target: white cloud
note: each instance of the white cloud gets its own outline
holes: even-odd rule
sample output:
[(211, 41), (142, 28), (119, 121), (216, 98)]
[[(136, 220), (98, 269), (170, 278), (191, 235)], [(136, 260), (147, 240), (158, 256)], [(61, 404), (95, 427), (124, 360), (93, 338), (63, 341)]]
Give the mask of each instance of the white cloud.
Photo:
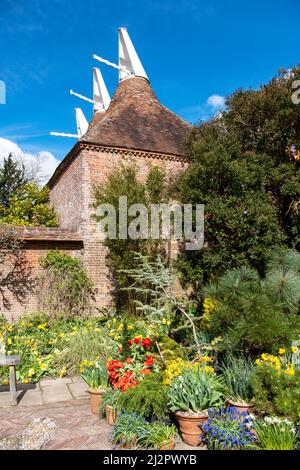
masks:
[(26, 172), (28, 176), (39, 184), (42, 185), (46, 184), (52, 175), (58, 165), (61, 162), (53, 156), (50, 152), (46, 151), (41, 151), (35, 154), (29, 153), (24, 152), (17, 144), (7, 139), (0, 138), (0, 166), (2, 165), (3, 159), (8, 157), (9, 154), (13, 154), (14, 158), (25, 166)]
[(224, 108), (225, 104), (225, 97), (222, 96), (217, 94), (212, 94), (207, 100), (207, 104), (209, 105), (216, 110), (219, 109)]

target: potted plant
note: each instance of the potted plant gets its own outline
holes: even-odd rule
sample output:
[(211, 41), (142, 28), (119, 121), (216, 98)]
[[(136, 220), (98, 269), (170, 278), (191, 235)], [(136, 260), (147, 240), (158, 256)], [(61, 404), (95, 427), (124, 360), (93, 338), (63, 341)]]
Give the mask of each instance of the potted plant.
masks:
[(254, 368), (254, 365), (250, 358), (247, 358), (243, 356), (235, 356), (229, 353), (223, 360), (220, 367), (220, 371), (223, 377), (225, 386), (228, 394), (227, 404), (231, 407), (235, 407), (240, 412), (251, 412), (254, 406), (253, 402), (252, 380), (252, 376)]
[(180, 428), (184, 442), (193, 446), (197, 446), (201, 444), (202, 425), (206, 422), (208, 417), (207, 410), (212, 407), (217, 406), (222, 403), (223, 389), (223, 384), (220, 378), (211, 373), (207, 373), (198, 366), (190, 369), (186, 369), (181, 375), (171, 382), (169, 393), (169, 406), (171, 411), (175, 412), (175, 416)]
[(104, 394), (108, 386), (108, 374), (107, 369), (105, 363), (95, 362), (94, 366), (87, 366), (81, 374), (82, 379), (86, 382), (89, 388), (90, 400), (90, 404), (92, 413), (97, 414), (99, 413), (99, 407), (102, 400)]
[(142, 417), (136, 413), (132, 413), (122, 412), (118, 416), (111, 435), (111, 439), (114, 445), (127, 449), (132, 449), (136, 447), (139, 439), (143, 434), (146, 422), (143, 417)]
[(168, 426), (158, 421), (151, 424), (146, 424), (144, 432), (142, 436), (139, 440), (139, 444), (144, 448), (148, 448), (156, 450), (173, 450), (175, 447), (175, 437), (177, 433), (176, 427), (174, 425)]
[(107, 423), (111, 426), (114, 426), (115, 422), (116, 422), (117, 414), (119, 408), (118, 405), (118, 401), (120, 396), (122, 392), (116, 389), (112, 388), (108, 388), (105, 392), (103, 396), (102, 400), (100, 404), (100, 412), (104, 415), (105, 415)]

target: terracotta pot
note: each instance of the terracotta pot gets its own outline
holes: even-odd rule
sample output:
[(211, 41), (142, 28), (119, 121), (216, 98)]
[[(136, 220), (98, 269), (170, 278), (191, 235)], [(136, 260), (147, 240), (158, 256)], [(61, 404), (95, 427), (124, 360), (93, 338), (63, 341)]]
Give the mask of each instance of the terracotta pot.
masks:
[(238, 402), (236, 402), (230, 399), (227, 400), (227, 405), (229, 405), (231, 407), (235, 407), (239, 413), (245, 412), (250, 413), (252, 412), (254, 405), (252, 404), (246, 404)]
[(173, 439), (172, 438), (168, 444), (164, 444), (160, 449), (161, 450), (174, 450), (175, 446), (175, 440)]
[(102, 400), (103, 396), (103, 392), (102, 391), (94, 390), (89, 390), (90, 398), (90, 404), (91, 412), (94, 414), (99, 414), (99, 410), (100, 404)]
[(178, 422), (179, 426), (184, 442), (192, 446), (198, 446), (202, 443), (201, 436), (203, 434), (202, 425), (206, 423), (208, 419), (207, 415), (201, 414), (192, 414), (180, 412), (175, 412), (175, 416)]
[(106, 405), (105, 412), (106, 416), (106, 420), (107, 422), (110, 426), (114, 426), (115, 425), (116, 417), (117, 414), (113, 407), (110, 405)]

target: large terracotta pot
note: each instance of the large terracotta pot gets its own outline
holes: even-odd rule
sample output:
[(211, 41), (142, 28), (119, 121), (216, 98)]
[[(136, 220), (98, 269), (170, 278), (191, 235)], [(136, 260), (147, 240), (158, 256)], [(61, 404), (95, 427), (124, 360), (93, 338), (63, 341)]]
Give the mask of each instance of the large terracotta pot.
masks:
[(202, 425), (206, 423), (208, 419), (207, 415), (201, 414), (192, 414), (178, 411), (174, 413), (179, 425), (179, 426), (184, 442), (192, 446), (198, 446), (202, 443), (201, 436), (203, 433)]
[(239, 413), (244, 412), (251, 413), (253, 409), (254, 405), (252, 404), (246, 404), (238, 402), (236, 402), (230, 399), (228, 399), (227, 402), (228, 406), (233, 407), (235, 407)]
[(107, 423), (111, 426), (114, 426), (116, 421), (116, 416), (117, 414), (113, 407), (110, 405), (106, 405), (105, 411), (106, 419)]
[(163, 445), (160, 449), (161, 450), (174, 450), (175, 446), (175, 440), (173, 439), (171, 439), (169, 443)]
[(89, 391), (90, 397), (90, 404), (91, 412), (94, 414), (99, 414), (99, 410), (100, 404), (102, 400), (103, 396), (103, 392), (98, 390), (94, 390), (90, 389)]

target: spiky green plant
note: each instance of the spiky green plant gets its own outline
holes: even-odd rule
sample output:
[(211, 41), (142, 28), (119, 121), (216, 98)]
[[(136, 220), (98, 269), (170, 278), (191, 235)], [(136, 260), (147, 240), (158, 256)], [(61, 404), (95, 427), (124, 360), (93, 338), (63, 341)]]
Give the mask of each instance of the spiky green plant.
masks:
[(205, 412), (208, 408), (215, 407), (221, 404), (224, 391), (224, 386), (221, 378), (209, 373), (203, 372), (199, 366), (194, 368), (185, 370), (183, 374), (172, 381), (168, 394), (169, 398), (169, 407), (171, 411), (179, 411), (195, 413), (200, 413)]
[(235, 356), (232, 354), (227, 354), (223, 359), (220, 365), (220, 369), (227, 391), (229, 398), (230, 398), (239, 402), (249, 403), (253, 397), (252, 386), (251, 382), (254, 365), (251, 359), (241, 355)]
[(177, 433), (177, 428), (173, 425), (169, 426), (159, 422), (155, 422), (152, 424), (146, 425), (142, 436), (139, 440), (139, 445), (144, 448), (148, 448), (158, 450), (162, 448), (162, 446), (168, 445), (175, 437)]

